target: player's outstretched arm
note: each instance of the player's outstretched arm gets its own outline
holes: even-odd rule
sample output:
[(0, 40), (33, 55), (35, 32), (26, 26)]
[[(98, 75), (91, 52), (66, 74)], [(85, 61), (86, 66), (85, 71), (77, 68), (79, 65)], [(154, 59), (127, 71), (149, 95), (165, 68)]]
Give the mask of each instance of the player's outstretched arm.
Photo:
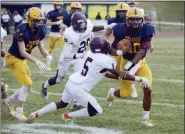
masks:
[(40, 41), (39, 45), (38, 46), (39, 49), (43, 57), (47, 57), (49, 54), (49, 53), (45, 48), (43, 42), (44, 41)]
[(144, 77), (141, 77), (128, 74), (129, 73), (125, 70), (121, 71), (119, 71), (115, 69), (107, 69), (107, 71), (108, 71), (112, 74), (106, 75), (108, 74), (108, 72), (105, 76), (109, 78), (116, 79), (116, 77), (120, 79), (129, 80), (133, 81), (140, 82), (146, 87), (150, 87), (150, 83), (148, 79)]

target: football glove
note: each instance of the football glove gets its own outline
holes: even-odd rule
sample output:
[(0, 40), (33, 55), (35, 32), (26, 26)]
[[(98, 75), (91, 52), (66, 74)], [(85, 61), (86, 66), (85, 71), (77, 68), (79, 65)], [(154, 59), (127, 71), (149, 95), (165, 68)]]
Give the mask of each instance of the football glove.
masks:
[(62, 20), (60, 20), (56, 22), (57, 25), (61, 25), (62, 24)]
[(151, 85), (148, 79), (144, 77), (139, 77), (137, 76), (135, 77), (136, 81), (140, 82), (141, 86), (142, 85), (146, 88), (150, 88), (151, 86)]
[(45, 72), (49, 70), (47, 66), (42, 62), (41, 61), (37, 61), (36, 64), (38, 66), (41, 71), (41, 72)]

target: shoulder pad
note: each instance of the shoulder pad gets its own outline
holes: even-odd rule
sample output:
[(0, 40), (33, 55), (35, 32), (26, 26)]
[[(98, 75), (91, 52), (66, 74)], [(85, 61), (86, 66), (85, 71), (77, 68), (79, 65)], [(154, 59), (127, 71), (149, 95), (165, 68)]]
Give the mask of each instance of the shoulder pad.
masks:
[(125, 34), (125, 30), (126, 28), (125, 24), (120, 24), (122, 23), (115, 25), (113, 29), (113, 34), (116, 40), (121, 40)]
[(70, 27), (66, 29), (65, 30), (63, 37), (64, 35), (64, 41), (65, 43), (73, 45), (75, 43), (75, 39), (73, 37), (74, 34), (73, 33), (72, 27)]
[(87, 30), (88, 28), (90, 32), (91, 31), (93, 30), (93, 24), (91, 20), (89, 19), (87, 19)]
[(150, 36), (154, 34), (155, 34), (155, 30), (154, 26), (153, 26), (150, 24), (145, 24), (143, 25), (144, 31), (144, 35), (146, 36)]

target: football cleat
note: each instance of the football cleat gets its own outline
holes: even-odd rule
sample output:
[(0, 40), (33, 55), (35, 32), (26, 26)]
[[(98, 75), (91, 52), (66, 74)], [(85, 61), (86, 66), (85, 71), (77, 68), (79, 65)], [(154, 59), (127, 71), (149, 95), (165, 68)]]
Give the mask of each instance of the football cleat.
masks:
[(38, 113), (31, 113), (28, 117), (26, 121), (28, 123), (34, 122), (33, 121), (33, 120), (38, 118)]
[(146, 126), (151, 127), (155, 126), (153, 125), (151, 120), (147, 119), (145, 121), (144, 119), (141, 123)]
[(13, 106), (12, 102), (9, 97), (5, 99), (4, 98), (4, 102), (6, 106), (8, 106), (9, 113), (13, 116), (13, 114), (15, 111), (14, 104)]
[(23, 113), (23, 112), (16, 111), (11, 114), (11, 115), (22, 122), (26, 122), (27, 118), (26, 117)]
[(80, 105), (77, 101), (74, 101), (73, 105), (71, 106), (70, 111), (74, 111), (79, 110), (84, 108), (84, 107)]
[(114, 96), (112, 96), (112, 92), (116, 91), (115, 90), (114, 88), (110, 88), (107, 95), (105, 103), (109, 108), (111, 106), (114, 100)]
[(44, 88), (44, 83), (46, 82), (43, 82), (42, 85), (41, 94), (44, 99), (47, 100), (48, 98), (47, 88)]
[(138, 96), (138, 94), (136, 90), (135, 85), (136, 84), (132, 83), (131, 88), (131, 97), (133, 98), (137, 98)]
[(62, 113), (62, 119), (63, 119), (65, 123), (73, 124), (73, 119), (70, 117), (69, 117), (68, 113), (64, 113), (63, 115)]

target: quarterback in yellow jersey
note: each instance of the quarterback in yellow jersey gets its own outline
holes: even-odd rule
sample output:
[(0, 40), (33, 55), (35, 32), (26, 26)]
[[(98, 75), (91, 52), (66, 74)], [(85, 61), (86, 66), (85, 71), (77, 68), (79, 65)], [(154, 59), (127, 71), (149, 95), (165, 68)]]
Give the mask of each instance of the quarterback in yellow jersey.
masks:
[[(33, 7), (29, 9), (28, 10), (26, 14), (26, 23), (21, 24), (17, 26), (16, 31), (13, 36), (13, 42), (8, 51), (8, 53), (6, 56), (6, 62), (7, 66), (11, 71), (18, 81), (21, 83), (22, 87), (16, 91), (15, 91), (13, 95), (4, 100), (5, 104), (9, 106), (10, 114), (21, 121), (25, 121), (27, 119), (26, 118), (23, 113), (23, 107), (29, 92), (32, 85), (31, 75), (30, 72), (29, 68), (27, 64), (27, 60), (28, 60), (36, 64), (42, 72), (44, 72), (48, 70), (47, 66), (36, 58), (30, 54), (37, 45), (39, 49), (41, 54), (48, 59), (52, 59), (51, 58), (48, 52), (44, 47), (44, 45), (42, 41), (45, 37), (47, 32), (46, 27), (44, 23), (44, 17), (40, 9), (36, 7)], [(15, 101), (17, 104), (16, 110), (12, 109), (12, 106)]]
[[(52, 54), (54, 50), (56, 43), (58, 42), (59, 45), (62, 51), (64, 44), (64, 39), (61, 34), (60, 31), (60, 29), (62, 25), (63, 21), (63, 18), (66, 14), (67, 16), (67, 11), (62, 8), (63, 2), (62, 0), (55, 0), (53, 1), (54, 3), (54, 10), (49, 11), (47, 15), (47, 23), (46, 21), (47, 26), (51, 26), (50, 32), (49, 43), (49, 50), (48, 50), (51, 56), (52, 56)], [(51, 61), (47, 61), (47, 65), (49, 69), (50, 71), (51, 69)]]
[[(129, 73), (129, 74), (133, 73), (136, 75), (141, 76), (146, 78), (150, 81), (150, 85), (152, 85), (152, 75), (151, 71), (146, 62), (145, 58), (148, 51), (150, 51), (152, 38), (155, 31), (154, 27), (152, 25), (143, 23), (144, 19), (144, 15), (142, 11), (138, 8), (134, 7), (129, 9), (126, 15), (126, 24), (119, 24), (114, 27), (113, 32), (115, 39), (112, 45), (119, 46), (117, 47), (121, 50), (112, 50), (111, 54), (115, 56), (116, 55), (122, 55), (123, 57), (120, 68), (126, 72), (124, 73)], [(130, 95), (131, 91), (131, 81), (123, 80), (119, 80), (120, 84), (120, 85), (119, 89), (111, 88), (108, 93), (106, 102), (109, 106), (112, 104), (114, 97), (125, 98), (126, 98)], [(153, 126), (149, 119), (150, 110), (152, 99), (152, 92), (151, 87), (153, 86), (142, 86), (144, 94), (143, 103), (143, 108), (144, 110), (143, 115), (143, 119), (142, 124), (146, 125), (147, 126)]]

